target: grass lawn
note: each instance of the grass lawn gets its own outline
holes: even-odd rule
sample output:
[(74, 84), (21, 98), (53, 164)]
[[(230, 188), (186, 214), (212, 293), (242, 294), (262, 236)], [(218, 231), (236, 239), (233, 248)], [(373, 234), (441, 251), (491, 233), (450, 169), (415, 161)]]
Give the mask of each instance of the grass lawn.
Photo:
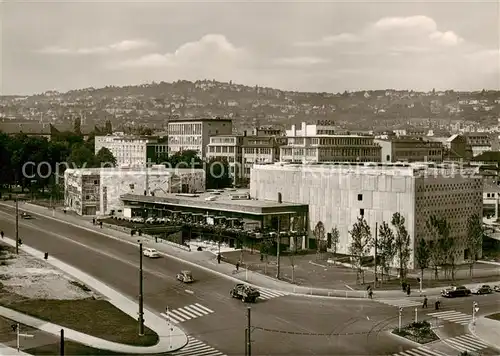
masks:
[[(114, 356), (124, 356), (127, 354), (116, 353), (109, 351), (97, 349), (90, 347), (77, 343), (70, 341), (65, 341), (65, 355), (79, 355)], [(58, 342), (54, 342), (54, 343), (22, 350), (25, 352), (35, 356), (42, 355), (58, 355), (60, 351), (60, 345)]]
[(117, 308), (107, 301), (103, 300), (90, 299), (76, 300), (35, 300), (29, 299), (21, 301), (9, 303), (6, 307), (11, 308), (18, 311), (58, 325), (110, 341), (131, 345), (140, 346), (150, 346), (155, 345), (158, 341), (158, 335), (151, 330), (145, 327), (145, 336), (138, 336), (138, 322), (134, 319)]
[(486, 316), (488, 318), (493, 320), (500, 321), (500, 313), (496, 313), (494, 314), (493, 314)]

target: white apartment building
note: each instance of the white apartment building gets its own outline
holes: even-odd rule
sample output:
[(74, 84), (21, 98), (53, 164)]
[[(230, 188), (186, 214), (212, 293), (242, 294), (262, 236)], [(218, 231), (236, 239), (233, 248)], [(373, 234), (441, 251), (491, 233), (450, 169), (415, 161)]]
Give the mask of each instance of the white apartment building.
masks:
[(280, 145), (285, 143), (284, 137), (268, 136), (247, 136), (243, 138), (242, 154), (243, 168), (243, 177), (246, 181), (250, 179), (250, 171), (254, 164), (274, 163), (279, 161), (280, 153)]
[(242, 150), (243, 136), (233, 135), (222, 135), (218, 136), (214, 136), (210, 137), (210, 142), (207, 146), (206, 155), (207, 160), (214, 159), (222, 160), (223, 159), (227, 161), (231, 170), (230, 172), (233, 177), (233, 183), (237, 183), (242, 173)]
[[(252, 198), (260, 200), (276, 200), (277, 193), (281, 193), (283, 202), (309, 204), (309, 241), (305, 245), (315, 249), (316, 242), (311, 232), (319, 221), (323, 222), (327, 233), (335, 227), (339, 230), (340, 240), (338, 252), (347, 254), (351, 241), (349, 232), (359, 216), (365, 216), (373, 235), (377, 225), (385, 221), (389, 223), (393, 214), (397, 211), (404, 217), (411, 240), (411, 248), (413, 254), (420, 238), (432, 241), (433, 235), (427, 228), (426, 223), (431, 215), (444, 217), (451, 225), (451, 235), (458, 240), (456, 254), (458, 263), (469, 257), (465, 244), (467, 218), (473, 214), (482, 216), (483, 202), (483, 179), (470, 171), (459, 171), (458, 166), (451, 166), (423, 164), (340, 163), (317, 165), (291, 164), (278, 163), (274, 165), (255, 165), (251, 172), (250, 192)], [(414, 255), (410, 262), (410, 268), (414, 268)]]
[[(104, 147), (108, 149), (113, 155), (115, 157), (117, 166), (127, 165), (136, 166), (146, 165), (148, 161), (148, 157), (154, 159), (154, 155), (167, 151), (167, 145), (158, 142), (158, 139), (154, 137), (145, 137), (130, 135), (126, 135), (122, 133), (116, 133), (112, 135), (100, 136), (95, 136), (95, 155)], [(155, 153), (152, 155), (148, 154), (151, 152)]]
[(206, 147), (210, 142), (210, 137), (220, 135), (232, 135), (232, 120), (216, 118), (214, 119), (175, 120), (168, 121), (168, 151), (169, 155), (188, 150), (193, 150), (197, 152), (202, 159), (206, 159)]
[(281, 147), (280, 152), (280, 162), (381, 162), (381, 147), (375, 143), (373, 136), (346, 135), (334, 135), (335, 129), (332, 122), (318, 121), (318, 124), (307, 124), (303, 122), (301, 128), (297, 129), (293, 124), (291, 130), (286, 130), (286, 145)]
[(111, 213), (120, 214), (123, 209), (122, 195), (129, 194), (156, 196), (165, 196), (170, 193), (190, 193), (201, 192), (205, 190), (205, 171), (201, 169), (183, 169), (167, 168), (163, 165), (154, 165), (149, 168), (135, 166), (134, 167), (100, 168), (68, 169), (65, 172), (65, 207), (81, 215), (107, 215)]

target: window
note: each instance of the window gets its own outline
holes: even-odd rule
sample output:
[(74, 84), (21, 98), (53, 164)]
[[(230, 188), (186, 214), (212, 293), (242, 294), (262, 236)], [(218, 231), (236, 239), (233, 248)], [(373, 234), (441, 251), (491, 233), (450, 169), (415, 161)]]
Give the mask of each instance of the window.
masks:
[(129, 184), (129, 187), (132, 191), (134, 188), (134, 184)]
[(364, 216), (364, 209), (360, 209), (360, 216)]
[(390, 155), (386, 155), (386, 161), (390, 161)]
[(90, 196), (88, 195), (86, 195), (85, 199), (88, 200), (90, 199)]
[(98, 180), (94, 180), (94, 185), (97, 185), (98, 184)]
[(362, 201), (363, 197), (362, 194), (358, 194), (357, 199), (359, 200), (357, 201)]

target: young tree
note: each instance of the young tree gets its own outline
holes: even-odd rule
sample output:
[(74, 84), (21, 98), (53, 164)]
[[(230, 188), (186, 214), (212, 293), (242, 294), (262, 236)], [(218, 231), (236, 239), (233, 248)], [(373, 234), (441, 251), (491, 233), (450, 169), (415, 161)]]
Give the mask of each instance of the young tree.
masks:
[(337, 253), (340, 240), (340, 236), (338, 228), (336, 226), (332, 229), (331, 236), (331, 244), (334, 256), (335, 259)]
[(315, 236), (316, 242), (317, 252), (318, 256), (319, 256), (321, 252), (324, 245), (325, 233), (325, 229), (324, 225), (320, 220), (316, 225), (313, 231), (313, 235)]
[(421, 271), (421, 280), (423, 281), (424, 270), (429, 267), (430, 256), (430, 252), (429, 245), (422, 237), (419, 241), (417, 248), (415, 252), (415, 259)]
[(294, 275), (295, 265), (295, 253), (292, 251), (291, 250), (289, 256), (289, 261), (291, 266), (292, 272), (292, 284), (295, 283), (295, 278), (294, 280), (295, 274)]
[(397, 253), (399, 264), (399, 272), (401, 283), (406, 277), (408, 268), (408, 264), (410, 257), (411, 250), (410, 243), (410, 237), (407, 230), (405, 226), (405, 219), (400, 213), (396, 212), (392, 217), (391, 223), (395, 229), (395, 245)]
[(445, 218), (443, 218), (432, 215), (426, 223), (428, 230), (434, 234), (434, 239), (429, 242), (430, 261), (434, 270), (435, 279), (439, 279), (439, 272), (438, 268), (445, 265), (448, 260), (448, 256), (446, 254), (450, 252), (450, 244), (449, 237), (450, 225)]
[(377, 256), (379, 259), (382, 270), (381, 276), (381, 280), (382, 284), (384, 280), (384, 272), (388, 275), (390, 280), (390, 266), (394, 258), (396, 253), (395, 240), (394, 234), (392, 230), (385, 221), (379, 226), (379, 233), (377, 241)]
[(362, 265), (364, 259), (370, 252), (373, 245), (373, 241), (370, 228), (363, 216), (357, 218), (357, 222), (353, 224), (353, 228), (349, 233), (352, 239), (351, 245), (349, 247), (349, 252), (353, 258), (353, 264), (357, 269), (357, 282), (359, 282), (359, 276), (362, 275), (362, 283), (365, 283), (363, 270)]
[(478, 215), (475, 214), (470, 216), (467, 222), (467, 236), (466, 245), (469, 252), (469, 261), (470, 275), (472, 279), (473, 273), (473, 269), (474, 265), (477, 260), (478, 256), (482, 249), (482, 241), (484, 233), (483, 223)]

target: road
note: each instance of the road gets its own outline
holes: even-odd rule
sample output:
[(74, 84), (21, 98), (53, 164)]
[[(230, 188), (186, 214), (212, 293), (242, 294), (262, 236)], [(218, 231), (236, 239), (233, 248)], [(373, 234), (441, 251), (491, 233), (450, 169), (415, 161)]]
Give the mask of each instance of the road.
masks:
[[(290, 296), (272, 297), (252, 305), (252, 350), (255, 355), (299, 354), (304, 355), (358, 355), (393, 354), (411, 347), (388, 335), (384, 330), (397, 324), (397, 307), (368, 301), (351, 301), (302, 298)], [(167, 257), (152, 260), (144, 258), (145, 294), (145, 306), (156, 313), (164, 313), (167, 306), (178, 316), (189, 316), (191, 320), (180, 320), (179, 326), (191, 336), (228, 355), (243, 354), (247, 306), (239, 301), (229, 298), (229, 290), (234, 285), (231, 281)], [(20, 235), (24, 243), (74, 266), (92, 275), (132, 298), (136, 299), (138, 294), (138, 247), (105, 237), (100, 234), (42, 217), (37, 215), (33, 220), (19, 220)], [(0, 206), (0, 229), (13, 238), (15, 231), (13, 209)], [(184, 269), (192, 270), (196, 283), (187, 286), (176, 282), (175, 274)], [(469, 309), (470, 302), (456, 300), (457, 308)], [(193, 311), (204, 310), (206, 315), (193, 317)], [(404, 313), (405, 322), (413, 318), (413, 313)], [(192, 309), (179, 309), (187, 306)]]

